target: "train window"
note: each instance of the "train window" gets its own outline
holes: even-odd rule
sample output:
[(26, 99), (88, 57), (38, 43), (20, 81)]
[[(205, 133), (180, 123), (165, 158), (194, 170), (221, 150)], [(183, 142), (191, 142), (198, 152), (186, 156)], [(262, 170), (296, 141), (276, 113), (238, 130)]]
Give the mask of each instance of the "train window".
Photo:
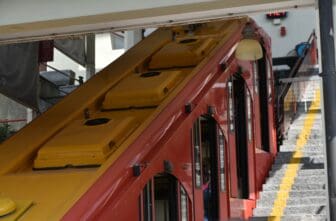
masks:
[[(179, 214), (179, 209), (181, 214), (185, 214), (184, 210), (186, 210), (187, 216), (186, 215), (188, 221), (188, 198), (185, 191), (182, 194), (182, 190), (178, 191), (179, 186), (176, 178), (170, 174), (162, 173), (163, 174), (158, 174), (146, 184), (139, 198), (139, 205), (140, 211), (139, 215), (141, 221), (163, 221), (178, 220)], [(181, 192), (181, 208), (178, 207), (178, 192)], [(182, 198), (186, 203), (182, 204)], [(184, 208), (182, 211), (182, 206)]]
[(217, 221), (219, 213), (219, 192), (220, 188), (219, 185), (218, 148), (217, 130), (218, 126), (216, 122), (213, 118), (206, 116), (200, 117), (201, 131), (201, 141), (202, 181), (203, 198), (204, 214), (204, 219), (211, 221)]
[(220, 175), (220, 188), (222, 192), (225, 192), (226, 190), (225, 170), (225, 141), (223, 132), (218, 128), (218, 135), (219, 151)]
[(180, 211), (181, 221), (188, 221), (189, 219), (189, 207), (188, 209), (189, 202), (187, 194), (185, 190), (181, 185), (180, 188)]
[(201, 159), (200, 142), (200, 119), (196, 120), (193, 126), (193, 136), (194, 158), (194, 162), (195, 168), (194, 166), (195, 174), (194, 172), (195, 185), (197, 188), (201, 188)]
[(272, 74), (271, 66), (269, 61), (266, 61), (266, 66), (267, 64), (266, 70), (267, 68), (266, 72), (267, 70), (267, 76), (268, 92), (268, 96), (270, 102), (272, 99), (272, 83), (271, 72)]
[(234, 100), (235, 116), (235, 122), (236, 128), (235, 132), (236, 160), (237, 178), (238, 180), (237, 184), (238, 190), (238, 194), (239, 198), (248, 199), (249, 195), (249, 190), (248, 181), (249, 183), (248, 174), (248, 151), (247, 118), (246, 95), (246, 85), (244, 79), (241, 77), (236, 77), (233, 81)]
[(231, 79), (230, 81), (228, 81), (229, 98), (228, 100), (229, 104), (228, 107), (229, 105), (229, 129), (231, 132), (234, 131), (234, 112), (233, 95), (233, 87)]
[(258, 94), (259, 90), (259, 83), (258, 68), (258, 63), (256, 62), (254, 62), (252, 66), (253, 66), (253, 71), (254, 85), (254, 89), (256, 94)]
[(271, 78), (269, 71), (272, 68), (268, 65), (270, 64), (268, 60), (264, 57), (263, 59), (259, 59), (257, 65), (258, 63), (259, 78), (258, 82), (259, 90), (259, 104), (260, 118), (261, 134), (260, 132), (261, 140), (261, 148), (265, 151), (269, 152), (269, 144), (270, 140), (269, 133), (269, 118), (268, 120), (269, 113), (268, 109), (269, 99), (270, 87), (268, 86), (271, 86), (269, 80), (267, 80)]
[(146, 185), (144, 189), (143, 190), (142, 196), (143, 210), (143, 221), (152, 221), (153, 219), (153, 215), (152, 210), (153, 212), (152, 194), (152, 180), (150, 180)]
[(163, 221), (178, 220), (177, 205), (177, 189), (178, 183), (176, 179), (172, 176), (168, 174), (160, 174), (154, 177), (154, 196), (155, 201), (154, 205), (155, 209), (155, 220), (158, 221)]
[(251, 142), (252, 140), (252, 112), (251, 101), (251, 97), (248, 89), (246, 89), (246, 97), (247, 113), (247, 122), (248, 126), (247, 130), (248, 134), (248, 141)]

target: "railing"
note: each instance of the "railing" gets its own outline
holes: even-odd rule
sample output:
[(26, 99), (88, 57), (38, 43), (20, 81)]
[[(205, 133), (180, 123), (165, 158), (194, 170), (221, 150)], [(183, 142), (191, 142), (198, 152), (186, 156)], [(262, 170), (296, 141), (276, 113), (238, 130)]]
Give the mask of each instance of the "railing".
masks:
[(82, 76), (79, 76), (78, 79), (68, 74), (67, 73), (60, 70), (52, 66), (45, 63), (40, 63), (43, 65), (63, 75), (67, 77), (69, 77), (69, 79), (76, 81), (81, 85), (81, 83), (82, 85), (84, 81)]
[[(310, 65), (308, 58), (309, 53), (312, 49), (313, 44), (316, 38), (315, 32), (312, 32), (304, 46), (303, 50), (301, 55), (295, 57), (291, 56), (286, 58), (278, 58), (273, 60), (273, 65), (280, 65), (285, 64), (291, 67), (288, 73), (285, 73), (285, 76), (276, 76), (276, 87), (277, 95), (275, 111), (276, 111), (277, 121), (278, 129), (277, 127), (278, 140), (281, 141), (283, 136), (286, 132), (291, 121), (293, 120), (297, 113), (299, 100), (306, 92), (305, 88), (311, 84), (310, 77), (317, 74), (315, 69), (305, 70), (305, 74), (301, 74), (303, 65)], [(309, 105), (307, 101), (303, 104)]]
[(21, 118), (23, 119), (0, 119), (0, 124), (17, 123), (18, 122), (27, 122), (27, 119)]

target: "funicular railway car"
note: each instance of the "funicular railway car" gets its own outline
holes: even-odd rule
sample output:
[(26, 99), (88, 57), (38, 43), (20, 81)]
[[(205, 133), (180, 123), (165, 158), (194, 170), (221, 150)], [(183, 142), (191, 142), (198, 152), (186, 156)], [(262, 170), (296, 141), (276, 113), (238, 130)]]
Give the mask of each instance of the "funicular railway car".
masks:
[[(0, 220), (21, 220), (28, 221), (61, 220), (65, 221), (86, 220), (100, 220), (179, 221), (227, 220), (234, 217), (245, 219), (249, 217), (256, 203), (256, 199), (276, 153), (276, 129), (273, 104), (274, 99), (270, 44), (270, 39), (253, 21), (245, 17), (200, 24), (161, 28), (142, 41), (71, 94), (39, 117), (0, 146)], [(254, 44), (260, 41), (261, 49)]]

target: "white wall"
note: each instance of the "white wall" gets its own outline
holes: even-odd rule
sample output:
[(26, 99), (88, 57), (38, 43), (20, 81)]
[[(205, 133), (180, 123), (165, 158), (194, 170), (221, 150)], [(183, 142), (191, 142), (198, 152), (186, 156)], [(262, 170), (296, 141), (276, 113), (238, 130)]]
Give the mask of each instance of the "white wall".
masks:
[(123, 54), (125, 50), (124, 49), (112, 50), (111, 41), (111, 37), (110, 33), (104, 33), (102, 34), (97, 34), (96, 37), (96, 51), (95, 49), (96, 57), (96, 61), (95, 59), (96, 65), (96, 71), (98, 71), (102, 69)]
[[(288, 10), (288, 17), (282, 20), (280, 25), (274, 25), (271, 20), (266, 19), (265, 13), (254, 15), (250, 16), (271, 36), (272, 42), (272, 52), (274, 57), (286, 56), (288, 52), (292, 50), (298, 43), (306, 41), (311, 33), (316, 27), (317, 22), (316, 19), (316, 13), (315, 8), (302, 8), (300, 9)], [(287, 33), (285, 37), (280, 37), (280, 27), (282, 26), (286, 27)]]
[[(26, 119), (27, 115), (27, 112), (26, 107), (16, 102), (1, 94), (0, 95), (0, 120), (9, 120)], [(14, 122), (9, 124), (11, 127), (11, 129), (18, 130), (24, 126), (26, 122)]]

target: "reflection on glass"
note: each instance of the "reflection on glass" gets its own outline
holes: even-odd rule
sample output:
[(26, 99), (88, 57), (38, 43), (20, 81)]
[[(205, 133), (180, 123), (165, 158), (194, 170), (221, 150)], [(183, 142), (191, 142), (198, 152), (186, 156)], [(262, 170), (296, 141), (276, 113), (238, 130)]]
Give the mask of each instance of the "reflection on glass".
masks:
[(188, 198), (186, 192), (182, 186), (181, 187), (180, 192), (181, 194), (180, 199), (180, 203), (181, 209), (180, 207), (181, 215), (181, 221), (188, 221)]

